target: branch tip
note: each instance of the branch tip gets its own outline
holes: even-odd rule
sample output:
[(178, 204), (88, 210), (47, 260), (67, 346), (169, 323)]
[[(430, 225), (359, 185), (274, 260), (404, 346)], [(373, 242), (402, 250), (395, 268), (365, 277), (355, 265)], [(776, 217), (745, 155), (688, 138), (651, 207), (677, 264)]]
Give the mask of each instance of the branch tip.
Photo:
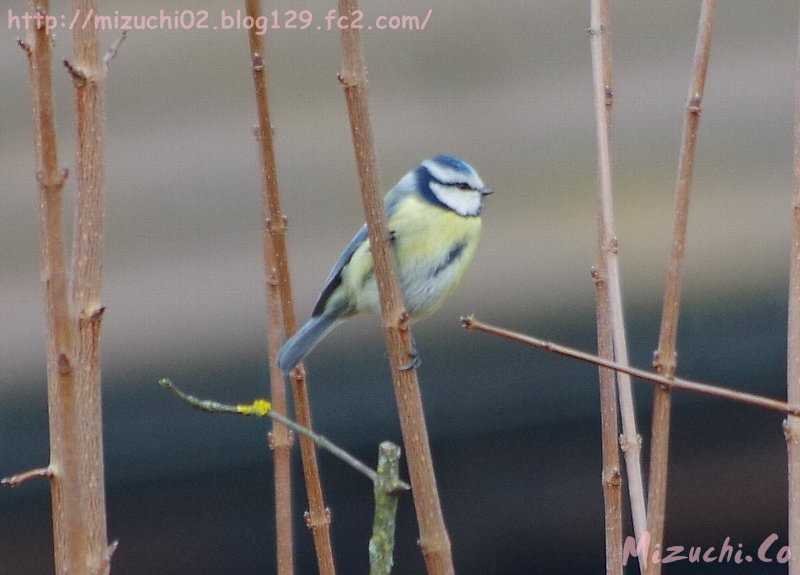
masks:
[(64, 59), (63, 64), (76, 86), (80, 87), (86, 84), (88, 80), (88, 77), (86, 73), (75, 65), (68, 59)]
[(109, 68), (111, 63), (117, 55), (119, 49), (126, 38), (127, 38), (128, 34), (127, 30), (123, 30), (121, 34), (117, 39), (110, 47), (106, 53), (103, 58), (103, 62), (104, 68), (107, 72)]

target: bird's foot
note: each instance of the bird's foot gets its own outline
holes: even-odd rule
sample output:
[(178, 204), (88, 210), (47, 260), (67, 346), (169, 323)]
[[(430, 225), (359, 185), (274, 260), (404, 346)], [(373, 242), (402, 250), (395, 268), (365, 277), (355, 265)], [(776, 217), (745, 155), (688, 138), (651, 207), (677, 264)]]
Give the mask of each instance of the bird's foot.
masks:
[(409, 371), (417, 369), (421, 366), (422, 361), (420, 356), (414, 347), (409, 353), (409, 361), (399, 367), (400, 371)]

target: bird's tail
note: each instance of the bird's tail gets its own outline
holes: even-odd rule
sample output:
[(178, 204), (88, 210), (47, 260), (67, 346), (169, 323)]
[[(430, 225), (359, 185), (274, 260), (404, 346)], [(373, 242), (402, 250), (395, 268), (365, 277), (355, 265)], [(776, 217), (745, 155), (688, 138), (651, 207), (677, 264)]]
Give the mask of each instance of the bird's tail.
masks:
[(326, 337), (329, 333), (338, 323), (338, 318), (323, 313), (319, 316), (313, 317), (308, 321), (284, 344), (279, 353), (278, 364), (283, 373), (287, 374), (310, 353), (315, 346)]

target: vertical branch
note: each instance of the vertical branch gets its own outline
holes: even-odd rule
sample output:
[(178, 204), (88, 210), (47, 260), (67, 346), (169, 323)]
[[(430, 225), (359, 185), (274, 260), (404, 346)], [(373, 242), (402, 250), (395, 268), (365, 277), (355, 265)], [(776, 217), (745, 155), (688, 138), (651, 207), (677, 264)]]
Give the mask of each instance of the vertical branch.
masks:
[[(51, 41), (42, 18), (36, 28), (28, 32), (26, 43), (22, 44), (28, 55), (33, 107), (33, 117), (40, 218), (40, 276), (43, 283), (47, 329), (47, 363), (51, 497), (55, 571), (59, 573), (76, 571), (80, 561), (78, 542), (80, 531), (78, 516), (80, 509), (80, 485), (77, 479), (78, 442), (75, 419), (72, 350), (72, 331), (67, 290), (67, 279), (64, 257), (62, 194), (67, 174), (58, 164), (52, 85), (52, 62)], [(47, 0), (30, 1), (30, 10), (46, 16), (50, 7)]]
[[(78, 480), (81, 487), (80, 508), (80, 542), (84, 565), (76, 573), (99, 573), (107, 563), (108, 550), (106, 524), (103, 460), (100, 352), (100, 329), (104, 308), (101, 303), (104, 196), (103, 134), (104, 130), (103, 90), (105, 72), (99, 56), (97, 34), (94, 26), (75, 26), (73, 33), (74, 60), (67, 66), (74, 80), (77, 124), (77, 210), (73, 254), (73, 275), (72, 298), (76, 321), (76, 332), (73, 346), (76, 363), (75, 384), (75, 412), (79, 450), (78, 465)], [(83, 15), (97, 12), (96, 0), (74, 0), (73, 9)]]
[[(344, 27), (341, 32), (343, 60), (339, 78), (344, 90), (350, 122), (362, 198), (381, 306), (382, 318), (410, 476), (420, 533), (420, 543), (429, 575), (454, 574), (450, 540), (445, 525), (438, 493), (422, 402), (416, 370), (412, 367), (412, 337), (408, 322), (408, 317), (396, 277), (390, 251), (383, 203), (378, 195), (378, 180), (371, 124), (368, 111), (366, 69), (362, 53), (359, 30), (354, 27)], [(358, 10), (358, 0), (338, 0), (339, 14), (350, 15)]]
[[(598, 171), (598, 221), (599, 231), (598, 272), (607, 283), (608, 310), (609, 316), (607, 320), (613, 342), (613, 352), (617, 361), (625, 365), (629, 363), (621, 290), (618, 253), (619, 249), (614, 223), (614, 217), (610, 139), (611, 114), (613, 103), (612, 70), (611, 61), (609, 0), (591, 0), (591, 12), (590, 33), (592, 53), (594, 88), (594, 100), (597, 129)], [(640, 454), (641, 450), (641, 439), (637, 427), (631, 379), (627, 373), (617, 373), (617, 383), (619, 391), (619, 402), (622, 418), (623, 434), (620, 438), (625, 459), (633, 527), (637, 541), (643, 537), (647, 527), (646, 511)], [(639, 556), (640, 568), (644, 573), (644, 558)]]
[[(692, 75), (685, 113), (675, 194), (673, 241), (667, 270), (658, 348), (654, 356), (654, 366), (659, 374), (673, 378), (677, 363), (676, 344), (679, 313), (681, 279), (685, 248), (691, 183), (702, 102), (708, 65), (716, 0), (703, 0), (699, 20)], [(652, 424), (651, 455), (648, 500), (648, 524), (652, 549), (660, 549), (663, 541), (665, 516), (671, 401), (670, 389), (662, 386), (655, 389)], [(648, 562), (648, 575), (658, 575), (661, 570), (661, 562)]]
[[(281, 300), (280, 254), (278, 250), (283, 236), (284, 224), (280, 210), (277, 183), (277, 174), (267, 96), (266, 71), (262, 38), (253, 26), (248, 32), (251, 55), (251, 66), (255, 89), (259, 123), (255, 131), (259, 146), (262, 166), (263, 188), (262, 216), (264, 224), (262, 240), (268, 316), (267, 321), (268, 352), (270, 380), (270, 392), (273, 408), (280, 415), (287, 415), (286, 381), (277, 365), (277, 358), (283, 339)], [(290, 575), (294, 572), (291, 467), (291, 448), (293, 439), (288, 427), (274, 421), (269, 436), (269, 444), (274, 453), (273, 462), (275, 501), (275, 518), (277, 574)], [(246, 4), (248, 14), (259, 15), (261, 2), (248, 0)]]
[[(592, 0), (590, 30), (592, 60), (593, 64), (594, 101), (597, 129), (598, 167), (598, 245), (597, 266), (593, 273), (596, 290), (597, 308), (597, 334), (598, 356), (612, 360), (614, 348), (609, 292), (609, 256), (613, 254), (608, 248), (613, 240), (612, 216), (612, 183), (610, 149), (611, 81), (611, 60), (609, 34), (609, 0)], [(609, 369), (599, 368), (603, 467), (602, 479), (605, 513), (606, 571), (609, 575), (622, 573), (622, 534), (620, 462), (618, 440), (618, 416), (615, 373)]]
[[(788, 350), (787, 393), (790, 404), (800, 402), (800, 29), (798, 33), (799, 42), (795, 73), (794, 146), (794, 194), (792, 206), (792, 244), (791, 248), (788, 326)], [(784, 428), (788, 453), (788, 510), (789, 548), (797, 550), (790, 556), (789, 567), (789, 575), (800, 575), (800, 532), (800, 417), (788, 416), (784, 423)]]
[[(600, 401), (601, 407), (602, 456), (603, 460), (602, 482), (605, 512), (606, 574), (622, 575), (622, 481), (621, 476), (618, 437), (618, 411), (614, 372), (605, 368), (599, 368)], [(607, 285), (602, 271), (599, 267), (593, 273), (596, 288), (597, 306), (597, 325), (598, 355), (609, 360), (613, 355)]]
[(396, 514), (399, 498), (399, 493), (402, 489), (399, 477), (399, 463), (401, 452), (400, 447), (390, 442), (382, 442), (379, 447), (379, 456), (377, 470), (377, 476), (374, 486), (375, 507), (373, 525), (373, 533), (369, 543), (370, 575), (390, 575), (393, 565), (393, 556), (395, 540)]
[[(285, 413), (285, 392), (283, 375), (277, 367), (277, 353), (283, 340), (294, 333), (296, 326), (286, 244), (286, 219), (281, 209), (271, 122), (269, 113), (268, 80), (264, 39), (252, 26), (248, 33), (251, 54), (252, 70), (259, 119), (257, 131), (262, 163), (264, 219), (265, 223), (264, 240), (265, 269), (267, 270), (270, 325), (269, 344), (270, 373), (273, 401), (278, 390), (283, 404), (275, 406), (280, 413)], [(333, 575), (335, 571), (330, 533), (330, 514), (325, 504), (315, 447), (312, 440), (303, 435), (299, 438), (309, 509), (306, 517), (313, 534), (319, 571), (323, 575)], [(311, 413), (304, 369), (298, 367), (292, 374), (295, 417), (302, 426), (311, 429)], [(260, 0), (246, 0), (246, 14), (255, 20), (261, 16)], [(276, 458), (276, 484), (277, 488), (278, 462)], [(289, 551), (291, 551), (291, 531), (289, 531)], [(284, 523), (291, 529), (291, 520)], [(279, 321), (283, 322), (282, 331)], [(279, 549), (283, 546), (279, 540)]]

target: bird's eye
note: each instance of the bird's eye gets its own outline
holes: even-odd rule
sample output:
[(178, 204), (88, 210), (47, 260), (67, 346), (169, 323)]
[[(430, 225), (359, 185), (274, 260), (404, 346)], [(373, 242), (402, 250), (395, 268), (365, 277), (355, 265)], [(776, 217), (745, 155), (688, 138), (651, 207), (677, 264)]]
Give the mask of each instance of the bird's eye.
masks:
[(470, 190), (473, 188), (467, 183), (458, 183), (456, 187), (461, 190)]

